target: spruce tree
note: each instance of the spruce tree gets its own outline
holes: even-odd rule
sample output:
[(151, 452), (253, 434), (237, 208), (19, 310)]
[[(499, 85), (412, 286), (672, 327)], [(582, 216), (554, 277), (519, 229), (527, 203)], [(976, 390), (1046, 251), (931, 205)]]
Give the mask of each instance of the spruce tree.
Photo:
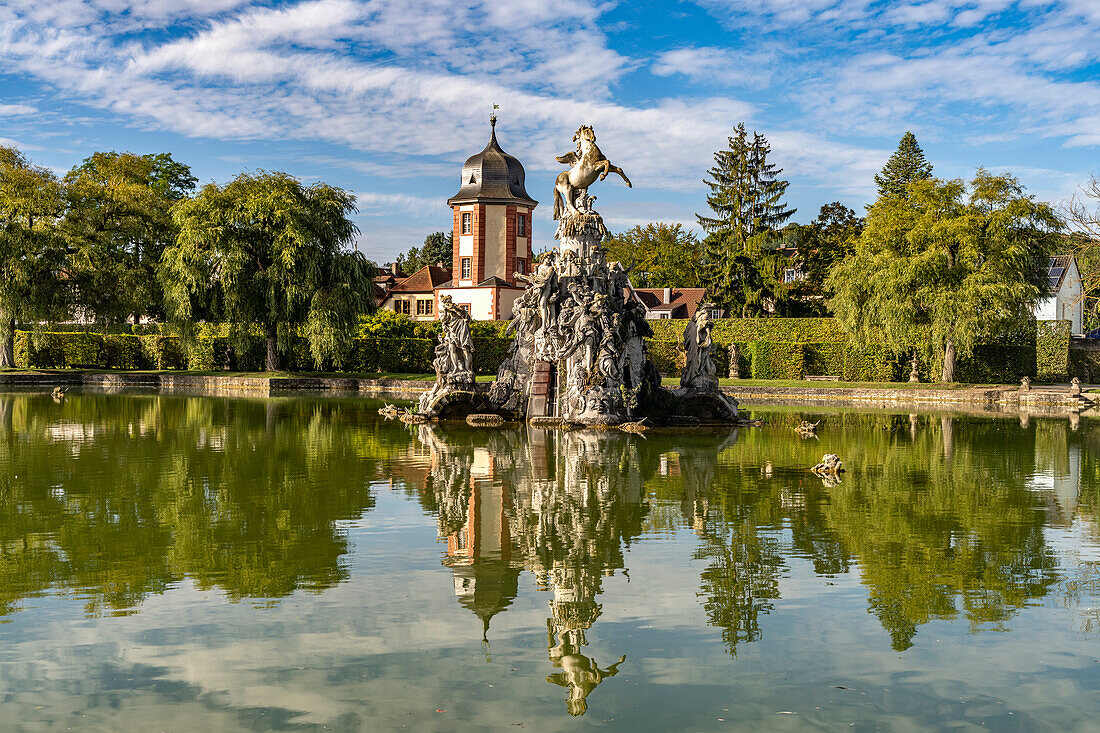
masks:
[(759, 314), (771, 298), (766, 285), (776, 278), (767, 276), (774, 268), (766, 260), (765, 245), (794, 213), (782, 200), (789, 182), (779, 179), (782, 170), (767, 160), (772, 148), (764, 136), (754, 132), (751, 140), (742, 122), (728, 139), (728, 147), (714, 154), (715, 165), (708, 171), (710, 179), (704, 181), (712, 192), (706, 197), (713, 216), (696, 215), (699, 224), (709, 235), (703, 243), (704, 279), (711, 297), (730, 313), (740, 311), (742, 315)]
[(914, 135), (908, 131), (902, 136), (897, 149), (887, 162), (881, 172), (875, 175), (875, 182), (878, 187), (878, 197), (905, 195), (909, 184), (919, 180), (929, 180), (932, 176), (932, 165), (926, 158)]

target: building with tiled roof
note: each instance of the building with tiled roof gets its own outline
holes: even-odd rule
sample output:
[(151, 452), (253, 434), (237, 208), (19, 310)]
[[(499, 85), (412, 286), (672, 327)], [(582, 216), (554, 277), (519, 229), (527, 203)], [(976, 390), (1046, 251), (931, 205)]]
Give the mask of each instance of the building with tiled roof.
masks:
[(437, 290), (450, 284), (451, 280), (451, 271), (434, 265), (428, 265), (392, 286), (386, 293), (379, 307), (407, 315), (416, 320), (434, 320), (438, 315)]
[(1071, 254), (1051, 257), (1048, 264), (1048, 273), (1049, 295), (1036, 304), (1035, 315), (1036, 320), (1067, 320), (1071, 322), (1071, 330), (1073, 334), (1081, 334), (1083, 330), (1084, 300), (1080, 275), (1075, 256)]
[(633, 291), (641, 303), (646, 307), (646, 319), (686, 319), (694, 317), (697, 308), (706, 298), (706, 288), (634, 288)]
[(514, 302), (522, 295), (525, 285), (516, 279), (515, 273), (529, 274), (533, 258), (532, 239), (532, 213), (538, 203), (526, 192), (524, 169), (519, 160), (501, 149), (495, 134), (496, 119), (492, 117), (490, 139), (483, 150), (467, 159), (461, 170), (459, 191), (446, 202), (452, 208), (454, 253), (450, 271), (438, 267), (424, 268), (389, 288), (380, 305), (418, 319), (435, 319), (438, 314), (438, 300), (443, 295), (450, 295), (456, 305), (468, 310), (475, 320), (506, 320), (512, 317)]

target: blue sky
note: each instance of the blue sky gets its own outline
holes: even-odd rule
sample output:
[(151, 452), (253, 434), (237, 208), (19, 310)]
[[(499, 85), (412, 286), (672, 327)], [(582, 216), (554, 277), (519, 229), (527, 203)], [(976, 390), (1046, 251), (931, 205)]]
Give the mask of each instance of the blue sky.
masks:
[(64, 171), (96, 150), (166, 151), (190, 165), (201, 181), (226, 181), (242, 169), (285, 170), (308, 181), (320, 179), (358, 193), (361, 251), (381, 263), (452, 221), (444, 200), (457, 190), (461, 162), (485, 145), (490, 106), (500, 104), (499, 142), (526, 165), (529, 192), (541, 202), (534, 223), (536, 249), (552, 243), (552, 181), (578, 124), (592, 124), (602, 149), (635, 182), (632, 191), (613, 178), (592, 189), (611, 230), (656, 220), (690, 224), (705, 205), (703, 178), (712, 156), (738, 120), (767, 135), (791, 185), (787, 195), (799, 222), (812, 219), (820, 205), (837, 199), (858, 210), (873, 196), (873, 177), (906, 129), (914, 131), (941, 177), (968, 177), (977, 166), (1014, 172), (1034, 195), (1049, 200), (1063, 200), (1100, 167), (1100, 0), (706, 0), (641, 3), (588, 0), (311, 0), (280, 3), (239, 0), (0, 0), (0, 143), (15, 144), (36, 162)]

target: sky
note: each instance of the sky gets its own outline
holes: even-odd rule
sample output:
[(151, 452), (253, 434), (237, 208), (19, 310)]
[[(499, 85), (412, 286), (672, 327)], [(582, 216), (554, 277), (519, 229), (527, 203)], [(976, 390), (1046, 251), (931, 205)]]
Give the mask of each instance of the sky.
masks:
[(874, 197), (874, 177), (907, 129), (915, 133), (940, 178), (970, 177), (978, 166), (1015, 174), (1036, 198), (1060, 202), (1100, 170), (1100, 0), (706, 0), (655, 2), (579, 0), (307, 0), (295, 2), (228, 0), (0, 0), (0, 144), (15, 145), (36, 163), (64, 172), (95, 151), (170, 152), (203, 182), (226, 182), (243, 170), (278, 170), (345, 188), (358, 195), (358, 249), (381, 264), (452, 223), (446, 199), (458, 190), (461, 164), (488, 141), (488, 114), (498, 104), (500, 146), (524, 162), (528, 192), (540, 202), (532, 224), (536, 251), (552, 245), (552, 186), (577, 126), (592, 125), (605, 156), (628, 172), (633, 188), (612, 177), (591, 189), (612, 232), (655, 220), (695, 227), (695, 213), (705, 212), (706, 170), (738, 121), (768, 137), (798, 222), (811, 221), (822, 204), (837, 200), (859, 211)]

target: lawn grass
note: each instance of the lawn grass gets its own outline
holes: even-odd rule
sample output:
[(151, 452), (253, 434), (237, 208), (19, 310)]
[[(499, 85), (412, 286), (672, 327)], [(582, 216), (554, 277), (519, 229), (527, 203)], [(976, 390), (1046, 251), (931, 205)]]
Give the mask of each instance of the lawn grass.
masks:
[[(964, 389), (1015, 386), (1016, 385), (952, 383), (921, 383), (913, 384), (906, 382), (853, 382), (831, 381), (741, 379), (720, 378), (719, 382), (721, 386), (754, 387), (830, 388), (890, 389), (894, 390), (917, 389), (958, 390)], [(679, 386), (679, 379), (675, 377), (665, 377), (662, 381), (663, 386)]]

